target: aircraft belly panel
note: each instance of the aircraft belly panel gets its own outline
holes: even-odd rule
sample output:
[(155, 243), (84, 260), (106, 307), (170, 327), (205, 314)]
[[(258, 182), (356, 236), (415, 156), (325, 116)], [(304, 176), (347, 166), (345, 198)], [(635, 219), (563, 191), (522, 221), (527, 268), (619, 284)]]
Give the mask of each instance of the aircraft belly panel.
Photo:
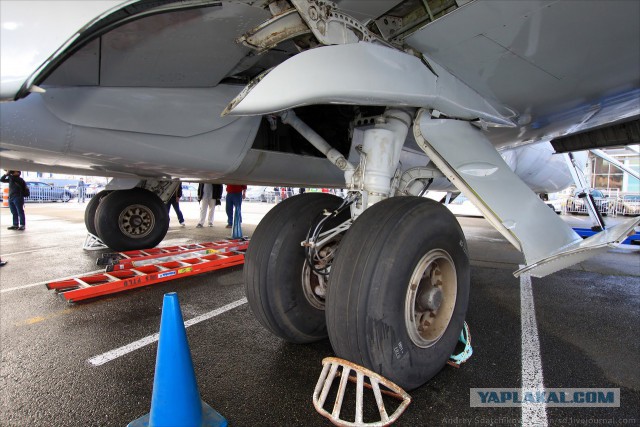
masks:
[[(231, 85), (219, 85), (213, 88), (159, 88), (79, 87), (49, 88), (41, 97), (47, 109), (62, 121), (78, 126), (169, 136), (190, 137), (220, 129), (235, 122), (237, 118), (220, 116), (227, 103), (241, 91), (242, 87)], [(39, 96), (34, 94), (28, 98)]]
[(218, 176), (234, 171), (240, 164), (244, 156), (252, 145), (260, 123), (260, 117), (251, 117), (238, 121), (216, 130), (187, 138), (81, 127), (74, 127), (71, 150), (88, 158), (98, 159), (102, 158), (119, 165), (124, 170), (132, 170), (138, 173), (153, 171), (178, 176)]
[(53, 164), (65, 164), (65, 156), (76, 165), (84, 165), (84, 169), (103, 175), (107, 171), (148, 176), (192, 176), (212, 179), (235, 170), (253, 144), (260, 123), (261, 117), (245, 117), (233, 120), (227, 125), (196, 135), (184, 137), (74, 125), (59, 119), (46, 108), (41, 96), (33, 95), (19, 102), (0, 104), (0, 115), (2, 151), (2, 159), (29, 162), (43, 158), (60, 159)]

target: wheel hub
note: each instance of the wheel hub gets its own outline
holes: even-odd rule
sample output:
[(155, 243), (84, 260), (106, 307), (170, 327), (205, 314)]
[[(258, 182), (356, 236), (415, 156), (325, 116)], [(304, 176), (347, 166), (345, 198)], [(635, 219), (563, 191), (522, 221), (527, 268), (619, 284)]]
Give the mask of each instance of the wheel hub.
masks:
[(443, 335), (448, 326), (454, 311), (457, 292), (457, 279), (455, 265), (449, 254), (441, 249), (433, 249), (423, 256), (416, 266), (410, 280), (405, 301), (405, 323), (409, 336), (415, 345), (424, 348), (434, 345)]
[(124, 235), (133, 238), (141, 238), (147, 236), (153, 229), (155, 225), (155, 218), (152, 211), (148, 207), (141, 205), (132, 205), (124, 209), (120, 215), (118, 221), (119, 228)]
[[(325, 309), (327, 286), (329, 277), (328, 274), (321, 274), (313, 269), (305, 259), (302, 271), (302, 281), (304, 294), (307, 300), (312, 306), (321, 310)], [(337, 247), (339, 239), (333, 240), (322, 247), (317, 253), (317, 257), (314, 258), (314, 266), (316, 270), (329, 272), (334, 258), (335, 251)]]
[(142, 218), (138, 215), (135, 215), (131, 217), (130, 222), (134, 227), (140, 227), (140, 226), (143, 222)]
[(436, 312), (442, 304), (443, 298), (443, 293), (440, 287), (433, 287), (421, 293), (416, 299), (416, 308), (420, 311), (429, 311)]

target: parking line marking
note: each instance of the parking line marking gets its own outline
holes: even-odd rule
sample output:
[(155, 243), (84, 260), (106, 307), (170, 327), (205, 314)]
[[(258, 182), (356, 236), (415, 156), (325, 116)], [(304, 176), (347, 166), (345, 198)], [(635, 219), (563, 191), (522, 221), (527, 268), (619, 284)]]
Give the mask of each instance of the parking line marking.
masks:
[(9, 256), (28, 253), (34, 252), (51, 249), (55, 249), (74, 248), (78, 246), (76, 245), (72, 246), (68, 246), (64, 247), (58, 246), (45, 247), (34, 249), (16, 252), (10, 253), (5, 253), (1, 255), (3, 256)]
[(84, 275), (88, 275), (95, 274), (104, 273), (104, 269), (99, 269), (101, 270), (97, 270), (85, 273), (80, 273), (65, 277), (56, 279), (51, 279), (44, 281), (36, 283), (15, 287), (4, 289), (0, 289), (0, 293), (10, 292), (13, 291), (32, 287), (44, 285), (51, 282), (60, 281), (70, 279), (76, 277), (81, 274)]
[[(159, 333), (155, 333), (126, 345), (93, 357), (87, 360), (92, 366), (99, 366), (109, 362), (136, 350), (158, 341), (159, 337)], [(247, 303), (247, 298), (243, 298), (214, 310), (196, 317), (184, 322), (185, 328), (196, 324), (214, 317)]]
[[(531, 278), (530, 274), (522, 274), (520, 278), (521, 314), (522, 368), (522, 389), (544, 392), (544, 387), (542, 366), (539, 339), (536, 320)], [(521, 407), (522, 421), (522, 427), (547, 427), (548, 423), (546, 409), (546, 404), (524, 402)]]

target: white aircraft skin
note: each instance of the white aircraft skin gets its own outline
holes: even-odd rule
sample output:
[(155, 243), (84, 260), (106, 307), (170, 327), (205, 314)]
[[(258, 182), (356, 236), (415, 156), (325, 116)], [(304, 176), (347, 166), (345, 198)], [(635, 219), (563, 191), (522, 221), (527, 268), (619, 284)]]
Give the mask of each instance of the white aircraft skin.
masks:
[(640, 2), (551, 0), (501, 1), (344, 0), (331, 3), (323, 0), (57, 1), (1, 1), (0, 160), (4, 169), (40, 170), (114, 177), (105, 192), (88, 204), (86, 228), (117, 251), (158, 245), (166, 233), (168, 221), (162, 202), (171, 195), (178, 179), (232, 183), (348, 188), (346, 203), (326, 195), (303, 195), (277, 205), (256, 230), (246, 257), (245, 276), (248, 300), (259, 321), (275, 335), (292, 342), (309, 342), (329, 336), (337, 355), (366, 366), (407, 388), (418, 387), (438, 372), (454, 348), (464, 320), (468, 298), (469, 266), (465, 240), (454, 218), (437, 203), (418, 197), (427, 189), (463, 192), (523, 255), (527, 266), (515, 273), (543, 276), (607, 250), (638, 223), (633, 220), (583, 241), (534, 194), (558, 191), (573, 183), (566, 160), (552, 150), (551, 139), (640, 117)]

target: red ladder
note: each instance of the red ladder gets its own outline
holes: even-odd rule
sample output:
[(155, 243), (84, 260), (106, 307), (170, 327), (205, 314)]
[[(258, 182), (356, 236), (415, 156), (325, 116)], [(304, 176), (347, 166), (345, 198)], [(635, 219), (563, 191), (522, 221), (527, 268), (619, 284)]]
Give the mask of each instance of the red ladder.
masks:
[(244, 264), (244, 252), (248, 245), (248, 241), (240, 242), (223, 241), (201, 244), (210, 246), (206, 248), (198, 248), (190, 247), (182, 250), (172, 249), (170, 256), (165, 252), (156, 252), (156, 250), (134, 251), (129, 252), (140, 252), (139, 256), (131, 258), (131, 253), (122, 257), (125, 262), (114, 266), (131, 265), (130, 267), (107, 272), (71, 278), (45, 284), (49, 290), (54, 290), (59, 293), (69, 302), (75, 302), (119, 292), (140, 287), (152, 285), (172, 280)]
[(249, 241), (245, 239), (230, 239), (213, 242), (208, 242), (185, 245), (173, 246), (115, 253), (104, 253), (97, 261), (97, 265), (105, 265), (107, 272), (118, 270), (129, 269), (164, 261), (177, 260), (190, 256), (189, 253), (200, 253), (207, 254), (234, 251), (246, 251)]

